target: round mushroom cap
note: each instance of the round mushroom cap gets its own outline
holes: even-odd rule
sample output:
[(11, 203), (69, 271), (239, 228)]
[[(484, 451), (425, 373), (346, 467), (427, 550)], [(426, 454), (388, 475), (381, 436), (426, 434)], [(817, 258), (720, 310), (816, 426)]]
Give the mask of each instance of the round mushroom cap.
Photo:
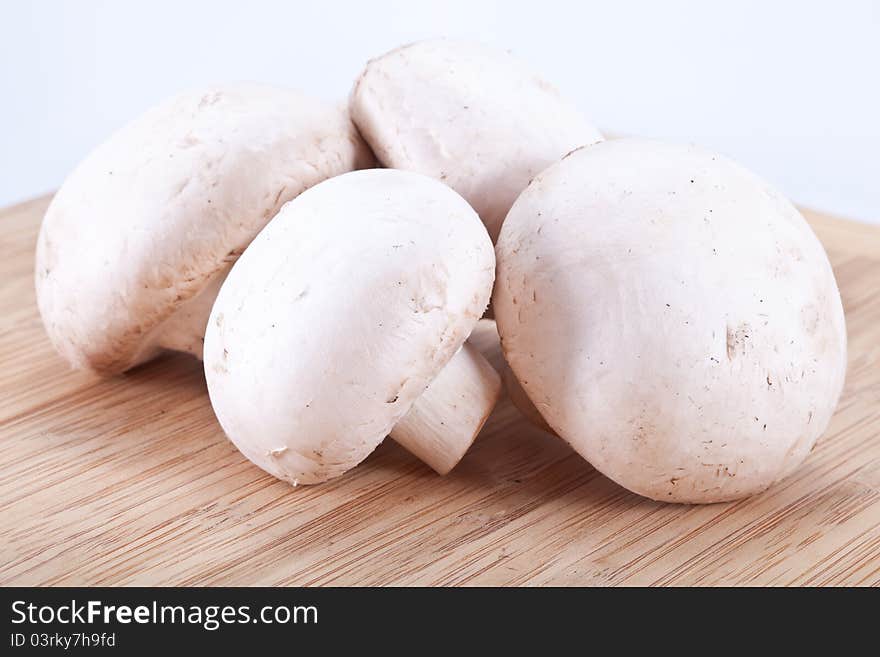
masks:
[(212, 87), (181, 94), (148, 111), (100, 145), (75, 169), (53, 199), (44, 219), (37, 246), (36, 285), (40, 313), (53, 344), (72, 365), (107, 373), (119, 372), (152, 356), (162, 324), (232, 262), (283, 204), (309, 187), (333, 175), (370, 165), (374, 160), (344, 110), (288, 90), (257, 85)]
[(729, 160), (694, 147), (631, 139), (607, 142), (576, 151), (538, 176), (517, 200), (505, 222), (497, 245), (498, 275), (493, 302), (505, 357), (528, 395), (552, 428), (597, 469), (628, 489), (656, 500), (695, 503), (725, 501), (759, 492), (791, 472), (803, 461), (828, 425), (842, 388), (846, 364), (846, 333), (840, 296), (827, 256), (805, 220), (791, 204), (757, 177)]
[(242, 255), (223, 284), (212, 311), (205, 339), (205, 370), (212, 404), (225, 433), (251, 461), (275, 476), (295, 484), (317, 483), (341, 474), (363, 460), (379, 444), (466, 340), (488, 303), (494, 276), (494, 247), (477, 215), (460, 196), (436, 180), (410, 172), (376, 169), (345, 174), (315, 186), (284, 207)]
[(409, 44), (370, 61), (354, 86), (349, 104), (352, 118), (382, 164), (389, 167), (415, 171), (439, 179), (461, 194), (479, 213), (494, 241), (512, 202), (535, 175), (576, 147), (600, 141), (603, 136), (572, 105), (562, 99), (552, 86), (508, 52), (473, 43), (440, 39)]

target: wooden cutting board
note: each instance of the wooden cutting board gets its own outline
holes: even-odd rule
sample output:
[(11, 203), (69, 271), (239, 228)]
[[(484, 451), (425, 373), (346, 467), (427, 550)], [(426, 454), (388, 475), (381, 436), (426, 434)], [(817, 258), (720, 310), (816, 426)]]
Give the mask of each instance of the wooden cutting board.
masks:
[[(38, 319), (32, 284), (33, 254), (38, 225), (49, 200), (44, 197), (0, 212), (0, 583), (25, 585), (152, 584), (170, 585), (401, 584), (441, 585), (824, 584), (880, 585), (880, 229), (806, 212), (829, 253), (842, 291), (849, 331), (849, 368), (844, 396), (831, 426), (807, 461), (793, 476), (761, 495), (734, 503), (705, 506), (665, 505), (634, 496), (600, 475), (558, 439), (528, 425), (506, 399), (501, 402), (471, 452), (451, 475), (442, 479), (390, 441), (344, 477), (320, 486), (294, 488), (270, 477), (244, 459), (225, 438), (211, 411), (199, 362), (172, 355), (109, 381), (69, 369), (51, 348)], [(477, 340), (498, 364), (497, 339), (490, 322), (480, 328)]]

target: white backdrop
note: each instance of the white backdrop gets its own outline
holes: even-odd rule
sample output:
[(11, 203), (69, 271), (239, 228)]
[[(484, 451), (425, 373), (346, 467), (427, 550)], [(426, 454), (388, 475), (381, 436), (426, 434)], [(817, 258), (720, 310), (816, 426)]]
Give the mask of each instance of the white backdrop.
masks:
[(880, 223), (880, 0), (676, 2), (589, 2), (445, 0), (439, 3), (410, 0), (320, 1), (196, 1), (0, 0), (0, 207), (56, 188), (76, 162), (117, 127), (169, 94), (206, 83), (251, 80), (294, 86), (327, 98), (343, 98), (366, 59), (406, 42), (430, 36), (469, 37), (514, 50), (563, 90), (605, 131), (694, 141), (723, 152), (762, 174), (799, 203)]

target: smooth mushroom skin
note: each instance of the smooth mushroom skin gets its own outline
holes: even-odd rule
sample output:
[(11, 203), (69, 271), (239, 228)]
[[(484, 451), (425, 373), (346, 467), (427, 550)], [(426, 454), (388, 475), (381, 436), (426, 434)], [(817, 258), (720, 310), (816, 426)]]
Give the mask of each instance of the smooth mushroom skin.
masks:
[(513, 405), (523, 416), (530, 423), (548, 433), (554, 433), (554, 431), (542, 416), (516, 378), (512, 370), (509, 365), (504, 367), (501, 375), (507, 394)]
[(163, 347), (201, 354), (205, 326), (213, 297), (232, 263), (281, 206), (307, 188), (333, 175), (372, 165), (374, 159), (344, 110), (284, 89), (248, 84), (209, 88), (180, 94), (145, 113), (98, 147), (69, 176), (49, 206), (41, 228), (36, 255), (36, 285), (39, 308), (47, 331), (55, 347), (73, 366), (111, 375), (148, 359)]
[(628, 489), (656, 500), (695, 503), (731, 500), (759, 492), (795, 470), (828, 425), (843, 386), (846, 362), (846, 332), (840, 296), (827, 256), (804, 219), (790, 203), (754, 175), (729, 160), (694, 147), (627, 139), (582, 148), (539, 175), (517, 200), (505, 222), (497, 245), (498, 277), (492, 301), (506, 359), (528, 395), (552, 428), (596, 468)]
[[(363, 460), (400, 421), (459, 350), (488, 303), (494, 276), (494, 253), (490, 239), (476, 214), (459, 195), (435, 180), (410, 172), (376, 169), (345, 174), (315, 186), (284, 207), (236, 263), (220, 290), (212, 311), (205, 340), (205, 369), (211, 402), (225, 433), (247, 457), (270, 474), (295, 484), (317, 483), (339, 475)], [(485, 418), (476, 413), (474, 435)], [(495, 399), (501, 385), (495, 373)]]
[(383, 165), (393, 168), (411, 170), (439, 179), (461, 194), (478, 212), (494, 241), (510, 206), (532, 177), (574, 148), (602, 140), (602, 136), (573, 105), (565, 101), (551, 85), (508, 52), (475, 43), (438, 39), (418, 42), (397, 49), (370, 61), (354, 86), (350, 101), (351, 117)]

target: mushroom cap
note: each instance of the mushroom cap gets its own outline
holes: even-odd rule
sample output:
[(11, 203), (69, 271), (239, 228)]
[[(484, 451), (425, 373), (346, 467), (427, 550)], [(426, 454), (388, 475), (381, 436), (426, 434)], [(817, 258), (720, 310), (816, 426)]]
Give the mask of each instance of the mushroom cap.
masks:
[(352, 89), (349, 112), (362, 134), (384, 166), (415, 171), (442, 180), (468, 200), (484, 221), (493, 242), (512, 203), (531, 178), (574, 148), (602, 140), (601, 134), (570, 104), (562, 99), (554, 88), (510, 53), (475, 43), (438, 39), (406, 45), (370, 61)]
[(233, 267), (216, 300), (207, 328), (204, 358), (208, 387), (214, 410), (226, 434), (249, 459), (273, 475), (293, 483), (316, 483), (339, 475), (363, 460), (384, 438), (466, 340), (487, 305), (494, 276), (494, 253), (489, 237), (475, 212), (457, 193), (433, 179), (410, 172), (376, 169), (345, 174), (317, 185), (286, 205), (259, 235)]
[(502, 377), (508, 397), (513, 405), (529, 423), (549, 433), (554, 433), (553, 430), (547, 423), (526, 393), (517, 379), (509, 365), (506, 365), (502, 372)]
[(846, 333), (840, 296), (827, 256), (804, 219), (790, 203), (757, 177), (729, 160), (694, 147), (631, 139), (607, 142), (576, 151), (535, 178), (510, 210), (497, 245), (498, 278), (492, 302), (505, 356), (524, 389), (554, 430), (600, 471), (628, 489), (656, 500), (698, 503), (728, 500), (759, 492), (798, 467), (828, 425), (843, 386), (846, 362)]
[(358, 167), (371, 166), (372, 157), (344, 110), (284, 89), (249, 84), (208, 88), (179, 95), (150, 110), (100, 145), (74, 170), (53, 199), (44, 219), (37, 246), (36, 283), (39, 308), (48, 333), (57, 350), (73, 365), (107, 373), (123, 370), (153, 355), (158, 328), (185, 302), (195, 296), (213, 276), (229, 265), (284, 203), (323, 179)]

